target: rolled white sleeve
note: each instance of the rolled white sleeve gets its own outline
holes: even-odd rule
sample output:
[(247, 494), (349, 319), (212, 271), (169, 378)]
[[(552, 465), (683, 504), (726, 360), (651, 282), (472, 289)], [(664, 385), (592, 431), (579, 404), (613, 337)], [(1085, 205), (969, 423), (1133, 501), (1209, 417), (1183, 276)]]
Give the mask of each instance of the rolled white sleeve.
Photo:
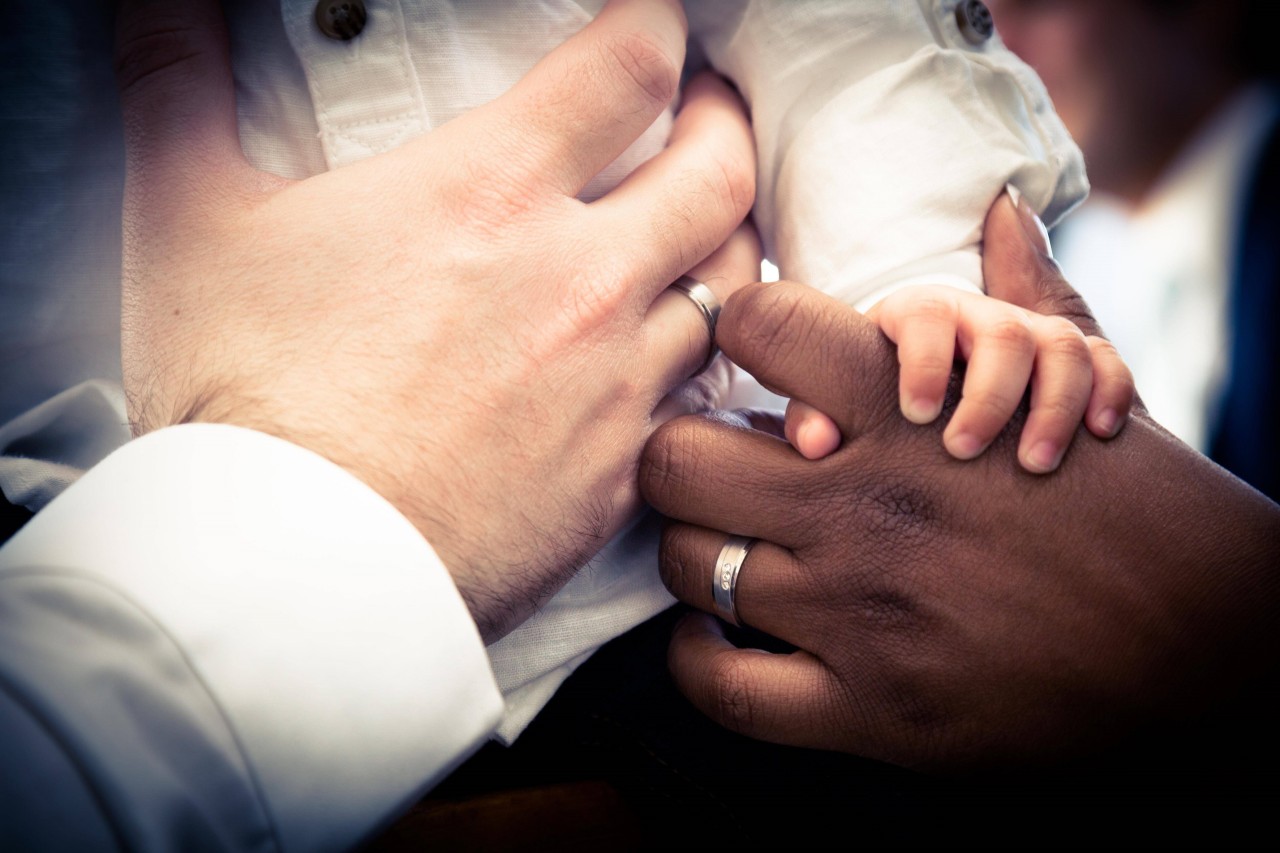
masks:
[(5, 750), (43, 766), (15, 767), (8, 757), (2, 776), (54, 774), (58, 765), (85, 790), (58, 795), (129, 848), (183, 848), (183, 839), (216, 838), (230, 848), (339, 849), (349, 847), (449, 772), (487, 737), (502, 713), (502, 703), (477, 630), (444, 566), (410, 523), (371, 489), (331, 462), (279, 439), (234, 427), (199, 424), (165, 429), (128, 444), (84, 475), (0, 550), (0, 738), (13, 747), (23, 731), (25, 750)]
[(1081, 154), (1060, 122), (1037, 75), (1003, 46), (997, 34), (972, 43), (960, 31), (955, 13), (959, 0), (831, 2), (812, 0), (729, 0), (689, 4), (691, 28), (713, 66), (734, 81), (749, 104), (758, 148), (759, 176), (755, 222), (783, 277), (806, 282), (863, 309), (905, 282), (933, 281), (982, 292), (980, 240), (986, 212), (1007, 183), (1013, 183), (1050, 224), (1083, 199), (1088, 190)]

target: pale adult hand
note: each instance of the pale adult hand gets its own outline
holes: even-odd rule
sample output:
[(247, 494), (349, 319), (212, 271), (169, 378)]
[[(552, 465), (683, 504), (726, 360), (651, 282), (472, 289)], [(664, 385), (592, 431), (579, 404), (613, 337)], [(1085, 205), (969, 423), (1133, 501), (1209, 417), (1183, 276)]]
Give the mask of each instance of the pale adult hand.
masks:
[[(950, 459), (938, 440), (946, 421), (916, 427), (897, 414), (897, 367), (892, 349), (875, 326), (846, 306), (799, 284), (749, 286), (729, 300), (720, 322), (720, 342), (727, 354), (774, 390), (806, 400), (833, 417), (845, 439), (835, 454), (812, 462), (774, 436), (704, 417), (677, 418), (652, 437), (641, 468), (642, 491), (655, 507), (675, 520), (664, 534), (661, 562), (664, 579), (677, 597), (711, 613), (713, 567), (729, 533), (758, 538), (738, 577), (736, 604), (740, 620), (799, 648), (787, 655), (733, 647), (714, 618), (695, 614), (678, 627), (668, 658), (677, 683), (698, 707), (729, 728), (771, 741), (847, 751), (909, 766), (936, 769), (1049, 762), (1097, 749), (1154, 722), (1184, 723), (1276, 664), (1280, 508), (1164, 432), (1139, 409), (1123, 433), (1104, 443), (1081, 428), (1060, 471), (1042, 478), (1018, 469), (1016, 421), (980, 461)], [(1069, 316), (1089, 334), (1098, 331), (1082, 302), (1010, 215), (988, 238), (985, 273), (993, 294), (1012, 294), (1028, 307)]]
[(117, 61), (126, 132), (124, 380), (137, 433), (185, 421), (221, 421), (272, 433), (320, 453), (350, 470), (406, 514), (443, 558), (487, 640), (498, 638), (523, 619), (616, 531), (638, 503), (635, 470), (658, 403), (706, 359), (706, 323), (688, 299), (663, 290), (690, 267), (723, 296), (758, 276), (758, 247), (741, 223), (754, 198), (754, 156), (747, 120), (738, 98), (719, 80), (705, 76), (688, 86), (669, 146), (602, 199), (585, 205), (574, 195), (647, 128), (677, 93), (686, 35), (679, 3), (651, 0), (612, 3), (587, 27), (548, 56), (506, 95), (398, 149), (307, 180), (286, 181), (250, 167), (239, 144), (224, 22), (215, 2), (125, 2), (120, 10)]

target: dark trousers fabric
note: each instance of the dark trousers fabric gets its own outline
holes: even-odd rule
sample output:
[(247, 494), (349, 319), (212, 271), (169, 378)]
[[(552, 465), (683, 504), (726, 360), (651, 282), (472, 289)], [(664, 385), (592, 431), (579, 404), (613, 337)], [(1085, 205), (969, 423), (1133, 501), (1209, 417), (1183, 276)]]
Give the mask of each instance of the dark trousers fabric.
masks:
[[(694, 845), (779, 849), (826, 848), (832, 838), (841, 846), (1093, 846), (1100, 842), (1131, 844), (1252, 844), (1255, 837), (1273, 837), (1272, 823), (1280, 808), (1280, 776), (1269, 763), (1250, 760), (1207, 766), (1180, 742), (1157, 738), (1126, 753), (1046, 776), (956, 780), (924, 775), (853, 756), (760, 743), (719, 728), (693, 708), (676, 690), (665, 664), (668, 637), (682, 610), (676, 607), (610, 643), (579, 669), (512, 748), (489, 744), (419, 805), (419, 818), (444, 805), (480, 800), (496, 791), (546, 789), (572, 795), (574, 782), (601, 781), (617, 792), (616, 835), (598, 829), (591, 839), (570, 834), (555, 823), (563, 812), (554, 803), (544, 806), (545, 823), (522, 824), (519, 837), (485, 836), (490, 846), (531, 850), (550, 838), (560, 848), (606, 845), (634, 849)], [(377, 849), (410, 849), (420, 844), (469, 846), (427, 820), (413, 833), (413, 815), (374, 844)], [(493, 826), (505, 821), (500, 805), (488, 815)], [(754, 635), (740, 638), (751, 644), (777, 644)]]
[(0, 547), (29, 521), (33, 514), (25, 508), (11, 504), (0, 494)]

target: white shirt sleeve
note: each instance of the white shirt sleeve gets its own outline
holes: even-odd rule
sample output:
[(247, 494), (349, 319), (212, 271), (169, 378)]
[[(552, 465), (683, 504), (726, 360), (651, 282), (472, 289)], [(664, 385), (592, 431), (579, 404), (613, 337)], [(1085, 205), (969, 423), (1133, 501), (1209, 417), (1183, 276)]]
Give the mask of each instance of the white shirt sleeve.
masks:
[(983, 292), (980, 243), (985, 213), (1007, 183), (1013, 183), (1051, 225), (1087, 194), (1082, 156), (1060, 122), (1037, 75), (1003, 46), (997, 34), (973, 44), (959, 30), (955, 0), (828, 2), (824, 0), (692, 0), (688, 5), (691, 31), (713, 66), (737, 85), (751, 109), (759, 160), (758, 198), (754, 214), (768, 253), (784, 277), (806, 282), (864, 310), (901, 284), (934, 281)]
[[(94, 826), (128, 849), (230, 848), (343, 849), (355, 844), (438, 781), (484, 741), (501, 715), (502, 703), (475, 625), (443, 565), (415, 528), (387, 502), (347, 472), (315, 454), (267, 435), (228, 426), (197, 424), (164, 429), (128, 444), (97, 465), (36, 516), (0, 552), (0, 741), (6, 745), (0, 775), (0, 824), (71, 836)], [(43, 824), (29, 811), (42, 801), (71, 811)], [(40, 781), (60, 780), (56, 796)]]

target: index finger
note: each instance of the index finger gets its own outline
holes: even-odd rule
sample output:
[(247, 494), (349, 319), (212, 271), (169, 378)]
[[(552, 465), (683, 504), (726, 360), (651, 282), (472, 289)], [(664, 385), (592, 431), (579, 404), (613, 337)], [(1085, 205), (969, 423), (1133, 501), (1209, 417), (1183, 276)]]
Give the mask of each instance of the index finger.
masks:
[(175, 224), (177, 213), (206, 210), (210, 196), (237, 183), (250, 169), (239, 143), (234, 89), (225, 21), (217, 0), (123, 0), (118, 4), (116, 22), (115, 71), (120, 94), (127, 166), (126, 201), (135, 212), (148, 214), (147, 228)]
[(681, 3), (670, 0), (613, 0), (587, 26), (543, 58), (510, 91), (467, 117), (468, 121), (483, 122), (505, 168), (517, 170), (518, 176), (569, 195), (576, 195), (588, 181), (614, 160), (652, 124), (677, 94), (683, 64), (687, 27)]

